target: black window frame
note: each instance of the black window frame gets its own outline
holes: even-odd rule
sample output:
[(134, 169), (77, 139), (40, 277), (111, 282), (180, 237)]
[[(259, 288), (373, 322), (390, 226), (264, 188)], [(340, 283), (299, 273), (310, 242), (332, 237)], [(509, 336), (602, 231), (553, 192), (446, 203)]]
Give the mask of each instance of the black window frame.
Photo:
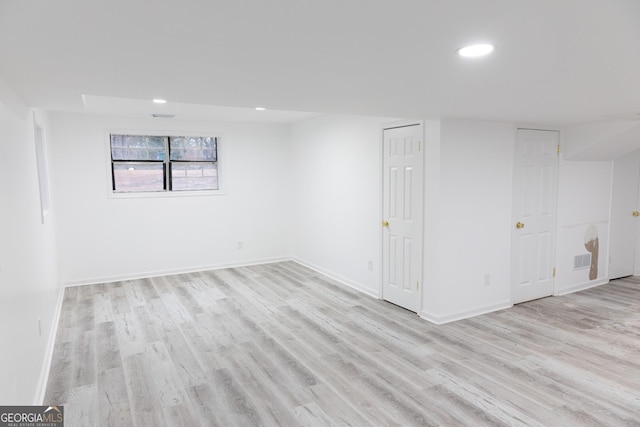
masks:
[[(215, 136), (173, 135), (141, 134), (129, 133), (109, 133), (109, 149), (111, 165), (111, 189), (114, 194), (144, 194), (165, 193), (214, 192), (220, 190), (219, 164), (219, 155), (218, 151), (219, 137)], [(147, 164), (162, 164), (163, 184), (162, 190), (156, 190), (125, 191), (116, 189), (116, 183), (115, 166), (120, 164), (124, 165)], [(120, 147), (113, 147), (114, 136), (133, 137), (150, 137), (163, 139), (162, 159), (114, 159), (114, 150), (125, 148)], [(172, 170), (173, 164), (192, 165), (212, 165), (216, 172), (216, 188), (200, 189), (174, 189)], [(181, 138), (186, 139), (190, 138), (213, 139), (212, 153), (214, 160), (205, 160), (171, 159), (172, 155), (171, 138)], [(151, 148), (146, 147), (147, 153)]]

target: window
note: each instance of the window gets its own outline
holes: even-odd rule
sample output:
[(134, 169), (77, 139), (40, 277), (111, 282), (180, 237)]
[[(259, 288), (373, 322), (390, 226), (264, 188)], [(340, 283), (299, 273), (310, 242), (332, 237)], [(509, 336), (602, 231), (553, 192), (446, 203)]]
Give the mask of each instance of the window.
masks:
[(110, 134), (110, 145), (112, 168), (112, 190), (119, 193), (218, 190), (219, 186), (218, 179), (217, 137), (133, 135)]

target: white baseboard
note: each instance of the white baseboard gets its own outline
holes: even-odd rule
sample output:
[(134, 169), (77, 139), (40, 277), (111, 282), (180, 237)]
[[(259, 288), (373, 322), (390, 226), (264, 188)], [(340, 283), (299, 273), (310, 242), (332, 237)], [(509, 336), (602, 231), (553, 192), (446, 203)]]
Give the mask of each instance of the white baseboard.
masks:
[(36, 392), (34, 398), (33, 405), (43, 405), (49, 376), (58, 327), (64, 295), (65, 287), (61, 286), (58, 292), (58, 297), (55, 308), (51, 326), (42, 364), (41, 371)]
[(505, 309), (511, 308), (514, 305), (509, 301), (504, 301), (499, 303), (460, 312), (444, 315), (437, 315), (423, 311), (418, 314), (421, 318), (438, 325), (469, 318)]
[(301, 259), (294, 257), (291, 260), (301, 265), (324, 275), (347, 286), (365, 294), (374, 298), (380, 299), (379, 291), (375, 291), (357, 282), (351, 280), (344, 277), (331, 272), (323, 268)]
[(560, 296), (569, 294), (584, 290), (603, 285), (609, 283), (609, 279), (601, 279), (599, 280), (593, 281), (577, 285), (567, 288), (558, 291), (554, 293), (554, 296)]
[(292, 257), (275, 257), (273, 258), (267, 258), (225, 263), (191, 267), (185, 268), (164, 270), (112, 276), (106, 276), (95, 278), (70, 281), (64, 283), (64, 287), (68, 287), (107, 283), (163, 276), (199, 272), (205, 271), (248, 266), (272, 263), (292, 260)]

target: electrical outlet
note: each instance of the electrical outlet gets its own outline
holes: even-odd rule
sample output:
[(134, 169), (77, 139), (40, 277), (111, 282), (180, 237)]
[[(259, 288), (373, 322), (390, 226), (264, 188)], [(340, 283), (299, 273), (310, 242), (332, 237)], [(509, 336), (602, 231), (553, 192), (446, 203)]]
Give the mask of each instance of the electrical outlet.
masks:
[(243, 248), (243, 241), (238, 241), (237, 244), (237, 248), (238, 250), (242, 250)]
[(368, 262), (368, 269), (369, 271), (373, 271), (373, 262), (374, 261), (370, 260)]
[(491, 282), (491, 275), (489, 274), (485, 274), (484, 279), (484, 285), (486, 286), (490, 286)]

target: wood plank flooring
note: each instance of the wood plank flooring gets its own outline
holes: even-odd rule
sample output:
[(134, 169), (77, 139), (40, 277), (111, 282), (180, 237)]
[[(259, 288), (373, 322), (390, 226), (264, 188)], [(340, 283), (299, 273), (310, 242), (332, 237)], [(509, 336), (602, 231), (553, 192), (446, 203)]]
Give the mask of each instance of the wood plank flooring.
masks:
[(273, 264), (70, 288), (66, 288), (45, 403), (64, 405), (67, 426), (509, 426), (640, 426), (640, 279), (630, 278), (568, 296), (542, 299), (503, 311), (440, 326), (433, 325), (402, 309), (351, 290), (293, 262)]

